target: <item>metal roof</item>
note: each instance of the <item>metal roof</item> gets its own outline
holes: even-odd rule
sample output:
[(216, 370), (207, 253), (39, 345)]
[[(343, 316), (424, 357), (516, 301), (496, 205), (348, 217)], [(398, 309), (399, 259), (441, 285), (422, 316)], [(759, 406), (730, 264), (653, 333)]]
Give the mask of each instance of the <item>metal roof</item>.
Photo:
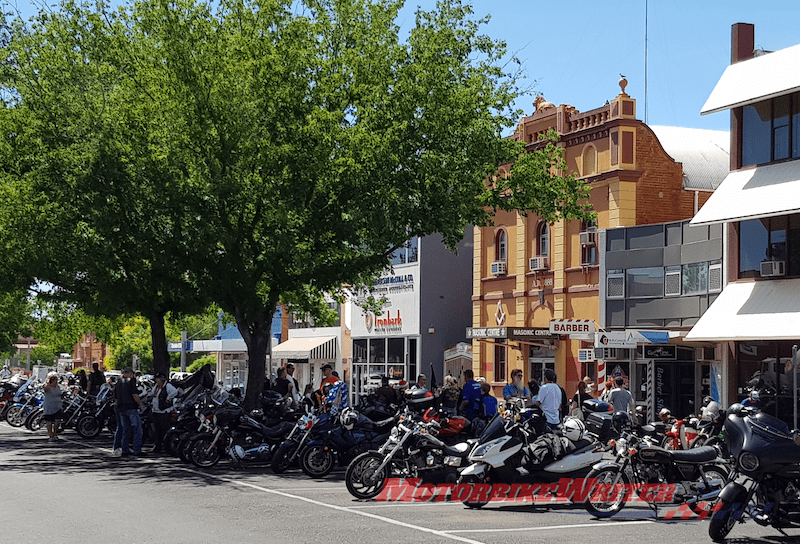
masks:
[(684, 176), (683, 188), (687, 190), (714, 191), (729, 173), (729, 157), (730, 137), (728, 131), (723, 131), (665, 126), (650, 126), (667, 154), (677, 162), (682, 163)]

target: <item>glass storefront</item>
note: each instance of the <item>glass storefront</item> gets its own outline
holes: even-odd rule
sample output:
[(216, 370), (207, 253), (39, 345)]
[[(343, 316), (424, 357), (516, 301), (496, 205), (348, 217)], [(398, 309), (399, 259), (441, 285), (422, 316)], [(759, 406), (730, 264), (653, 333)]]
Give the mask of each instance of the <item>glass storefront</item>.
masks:
[(356, 397), (370, 392), (375, 388), (380, 386), (381, 376), (388, 376), (391, 381), (405, 380), (411, 383), (416, 380), (418, 339), (414, 337), (384, 337), (382, 338), (365, 338), (353, 340), (353, 387)]

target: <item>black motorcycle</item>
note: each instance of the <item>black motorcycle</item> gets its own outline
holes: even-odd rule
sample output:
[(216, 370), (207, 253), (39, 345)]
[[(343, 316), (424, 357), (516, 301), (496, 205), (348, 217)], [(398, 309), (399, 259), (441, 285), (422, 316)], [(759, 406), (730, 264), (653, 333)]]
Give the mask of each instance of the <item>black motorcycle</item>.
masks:
[(403, 415), (396, 418), (398, 422), (392, 429), (389, 436), (380, 448), (362, 453), (354, 458), (349, 464), (345, 474), (346, 487), (351, 494), (358, 499), (370, 499), (379, 495), (390, 478), (421, 478), (424, 483), (456, 483), (459, 473), (459, 467), (465, 467), (470, 445), (464, 443), (454, 446), (450, 446), (437, 437), (441, 425), (436, 420), (426, 421), (421, 418), (414, 418), (410, 409), (406, 408)]
[(800, 447), (784, 422), (753, 407), (745, 407), (740, 404), (734, 404), (729, 408), (724, 426), (725, 443), (735, 464), (727, 483), (720, 493), (709, 526), (709, 536), (716, 542), (723, 540), (737, 522), (744, 523), (746, 513), (759, 525), (772, 527), (782, 533), (784, 528), (800, 528)]
[(614, 415), (615, 426), (621, 435), (613, 444), (617, 459), (599, 462), (586, 476), (587, 480), (592, 479), (598, 480), (584, 505), (588, 512), (598, 517), (609, 517), (618, 513), (635, 493), (642, 500), (652, 504), (663, 503), (677, 504), (688, 503), (691, 509), (698, 513), (708, 507), (709, 502), (714, 501), (728, 478), (728, 469), (715, 447), (707, 446), (684, 451), (675, 451), (655, 446), (638, 434), (623, 411)]

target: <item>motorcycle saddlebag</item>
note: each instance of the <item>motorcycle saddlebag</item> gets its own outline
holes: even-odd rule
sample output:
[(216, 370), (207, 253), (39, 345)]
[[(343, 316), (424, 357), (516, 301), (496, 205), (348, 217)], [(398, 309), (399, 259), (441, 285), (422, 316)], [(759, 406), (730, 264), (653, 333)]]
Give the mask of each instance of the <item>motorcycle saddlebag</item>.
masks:
[(602, 439), (612, 438), (615, 434), (612, 425), (613, 412), (592, 412), (586, 417), (585, 425), (588, 431), (598, 436)]

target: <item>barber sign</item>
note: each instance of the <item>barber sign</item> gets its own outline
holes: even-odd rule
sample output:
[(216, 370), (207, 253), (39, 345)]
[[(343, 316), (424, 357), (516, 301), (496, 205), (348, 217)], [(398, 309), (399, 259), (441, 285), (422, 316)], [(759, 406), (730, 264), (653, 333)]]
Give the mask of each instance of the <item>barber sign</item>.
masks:
[(550, 330), (552, 334), (567, 335), (575, 337), (579, 335), (591, 335), (592, 340), (596, 331), (595, 321), (586, 319), (582, 320), (578, 319), (555, 319), (550, 321)]

